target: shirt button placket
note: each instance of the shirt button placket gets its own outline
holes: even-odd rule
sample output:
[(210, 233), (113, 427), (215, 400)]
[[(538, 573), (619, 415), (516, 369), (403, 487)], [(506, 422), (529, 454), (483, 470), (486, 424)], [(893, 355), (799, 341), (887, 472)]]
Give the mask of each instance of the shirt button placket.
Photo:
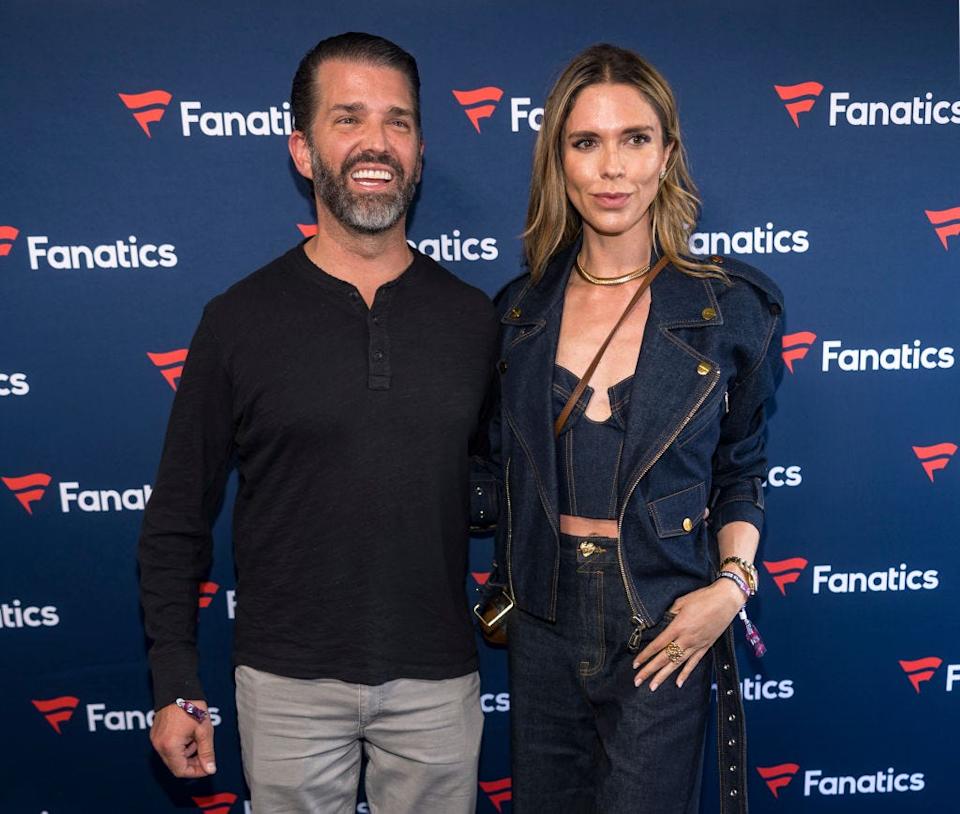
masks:
[(376, 301), (368, 317), (369, 345), (368, 349), (369, 359), (369, 388), (381, 390), (390, 388), (390, 370), (387, 349), (388, 344), (386, 331), (384, 326), (383, 303)]

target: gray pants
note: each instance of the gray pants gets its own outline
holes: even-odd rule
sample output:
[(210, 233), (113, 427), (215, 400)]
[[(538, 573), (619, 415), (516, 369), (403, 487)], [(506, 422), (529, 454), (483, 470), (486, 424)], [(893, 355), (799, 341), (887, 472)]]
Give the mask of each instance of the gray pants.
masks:
[(353, 684), (331, 679), (304, 680), (282, 677), (243, 666), (236, 668), (237, 704), (244, 770), (255, 814), (355, 814), (362, 747), (367, 754), (366, 792), (371, 814), (395, 814), (435, 812), (473, 814), (475, 809), (478, 763), (483, 721), (479, 700), (479, 674), (438, 681), (400, 679), (377, 686)]

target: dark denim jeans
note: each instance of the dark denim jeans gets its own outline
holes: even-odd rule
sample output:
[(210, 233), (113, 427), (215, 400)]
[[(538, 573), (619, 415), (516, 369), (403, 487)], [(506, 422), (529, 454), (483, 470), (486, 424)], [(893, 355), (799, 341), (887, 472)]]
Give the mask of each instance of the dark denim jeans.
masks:
[[(701, 768), (713, 665), (712, 653), (703, 659), (680, 690), (670, 678), (655, 691), (633, 685), (632, 654), (626, 646), (633, 627), (618, 564), (616, 539), (595, 537), (587, 539), (562, 535), (556, 623), (549, 623), (517, 609), (509, 621), (513, 772), (513, 810), (518, 814), (541, 812), (629, 814), (696, 814), (699, 805)], [(642, 647), (660, 632), (666, 621), (644, 633)]]

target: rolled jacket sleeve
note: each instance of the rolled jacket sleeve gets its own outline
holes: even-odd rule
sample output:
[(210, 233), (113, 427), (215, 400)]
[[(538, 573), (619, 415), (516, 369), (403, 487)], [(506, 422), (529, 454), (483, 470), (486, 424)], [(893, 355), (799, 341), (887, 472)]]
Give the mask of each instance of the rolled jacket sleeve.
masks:
[(206, 577), (212, 560), (212, 528), (220, 503), (234, 445), (232, 385), (223, 363), (221, 351), (206, 311), (191, 343), (170, 416), (156, 482), (145, 513), (139, 542), (140, 592), (147, 636), (152, 640), (149, 655), (154, 684), (154, 699), (157, 710), (179, 697), (204, 699), (198, 673), (196, 634), (199, 583)]
[(767, 464), (765, 447), (766, 437), (766, 404), (773, 394), (782, 373), (781, 349), (783, 328), (782, 306), (773, 302), (765, 311), (767, 315), (765, 337), (759, 357), (742, 378), (737, 379), (728, 391), (729, 409), (722, 422), (720, 439), (715, 455), (713, 490), (711, 505), (711, 522), (716, 530), (733, 521), (747, 521), (762, 531), (764, 515), (763, 482), (766, 476)]

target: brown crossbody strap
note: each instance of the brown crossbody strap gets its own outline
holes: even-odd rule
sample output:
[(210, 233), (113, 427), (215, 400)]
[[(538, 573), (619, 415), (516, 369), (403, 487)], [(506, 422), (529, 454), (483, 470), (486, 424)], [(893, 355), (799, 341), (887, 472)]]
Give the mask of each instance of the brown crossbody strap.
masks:
[(608, 335), (585, 372), (580, 379), (556, 420), (554, 426), (555, 437), (559, 436), (577, 402), (582, 395), (611, 340), (654, 279), (668, 262), (668, 257), (662, 257), (644, 278), (642, 283), (633, 296), (621, 316)]

